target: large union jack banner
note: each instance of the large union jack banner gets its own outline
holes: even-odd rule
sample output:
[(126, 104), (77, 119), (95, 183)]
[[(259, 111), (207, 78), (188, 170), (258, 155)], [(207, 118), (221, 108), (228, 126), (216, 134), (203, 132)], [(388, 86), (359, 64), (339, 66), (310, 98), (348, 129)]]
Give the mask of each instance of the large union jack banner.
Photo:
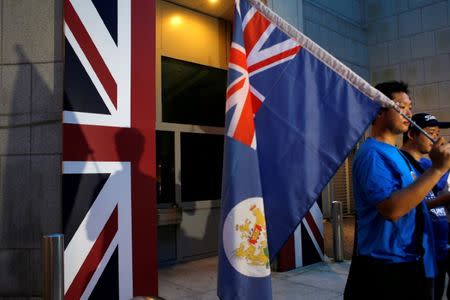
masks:
[(155, 162), (154, 144), (155, 102), (154, 78), (155, 0), (64, 0), (65, 49), (63, 159), (63, 219), (65, 239), (64, 264), (65, 299), (128, 299), (138, 295), (157, 295), (156, 239)]
[(393, 105), (389, 100), (357, 75), (279, 17), (257, 0), (235, 0), (235, 9), (232, 43), (230, 53), (226, 107), (226, 130), (222, 185), (221, 243), (219, 250), (218, 294), (221, 299), (270, 299), (272, 295), (270, 276), (270, 261), (286, 243), (305, 218), (304, 226), (317, 245), (316, 249), (320, 258), (322, 240), (317, 217), (321, 215), (314, 203), (319, 197), (321, 192), (375, 116), (381, 105)]

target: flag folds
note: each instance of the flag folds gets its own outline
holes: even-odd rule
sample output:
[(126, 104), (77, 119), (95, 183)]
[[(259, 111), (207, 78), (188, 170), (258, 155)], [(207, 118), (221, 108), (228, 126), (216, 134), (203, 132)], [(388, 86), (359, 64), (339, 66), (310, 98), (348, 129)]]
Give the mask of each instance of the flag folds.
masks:
[(219, 250), (219, 263), (218, 294), (221, 299), (270, 299), (272, 295), (270, 277), (270, 261), (294, 231), (326, 185), (373, 119), (381, 105), (392, 105), (388, 99), (326, 52), (281, 19), (257, 0), (236, 0), (233, 36), (230, 54), (226, 108), (226, 132), (222, 189), (221, 242)]

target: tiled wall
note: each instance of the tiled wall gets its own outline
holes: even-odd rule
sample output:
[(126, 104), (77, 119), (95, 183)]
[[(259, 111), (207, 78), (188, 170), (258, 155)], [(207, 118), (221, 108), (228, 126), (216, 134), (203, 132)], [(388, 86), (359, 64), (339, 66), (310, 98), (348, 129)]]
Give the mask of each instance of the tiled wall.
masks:
[[(373, 84), (386, 80), (400, 79), (410, 84), (414, 103), (414, 111), (419, 112), (426, 111), (434, 114), (443, 121), (450, 121), (450, 1), (422, 0), (366, 0), (365, 13), (368, 31), (369, 53), (370, 77)], [(443, 130), (444, 135), (450, 138), (450, 130)]]
[(0, 0), (0, 297), (11, 296), (29, 297), (41, 295), (41, 235), (49, 233), (61, 232), (62, 213), (60, 200), (61, 186), (61, 124), (62, 98), (62, 0)]
[(267, 0), (267, 5), (284, 19), (292, 25), (301, 30), (303, 29), (303, 4), (304, 0)]
[[(352, 0), (339, 1), (340, 10), (336, 11), (334, 7), (337, 2), (329, 1), (304, 1), (304, 15), (305, 33), (315, 41), (322, 47), (340, 60), (354, 71), (367, 80), (369, 76), (368, 63), (367, 36), (365, 31), (361, 25), (361, 8), (360, 1)], [(326, 2), (330, 2), (330, 8), (324, 5)], [(348, 13), (345, 15), (339, 11), (346, 11)]]
[(287, 21), (301, 30), (309, 37), (323, 48), (329, 52), (361, 76), (367, 80), (369, 79), (368, 49), (367, 32), (362, 26), (363, 14), (363, 1), (359, 0), (332, 1), (326, 0), (271, 0), (268, 5)]
[[(425, 111), (435, 114), (439, 119), (450, 122), (450, 0), (349, 0), (341, 1), (319, 0), (269, 0), (268, 5), (289, 22), (294, 25), (361, 76), (373, 84), (388, 80), (402, 80), (410, 84), (416, 112)], [(444, 130), (443, 134), (450, 137), (450, 130)]]

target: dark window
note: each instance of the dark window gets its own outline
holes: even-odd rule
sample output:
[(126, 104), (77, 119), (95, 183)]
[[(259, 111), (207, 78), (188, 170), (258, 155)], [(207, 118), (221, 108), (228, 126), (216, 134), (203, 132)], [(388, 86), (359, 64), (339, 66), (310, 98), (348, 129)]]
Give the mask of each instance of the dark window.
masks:
[(157, 198), (157, 203), (175, 203), (175, 181), (174, 150), (174, 133), (165, 131), (156, 131), (156, 156)]
[(217, 200), (221, 198), (222, 158), (223, 160), (223, 146), (224, 140), (223, 136), (207, 134), (183, 133), (181, 135), (181, 181), (182, 201), (187, 202), (203, 200)]
[(161, 67), (162, 69), (162, 116), (163, 122), (224, 127), (225, 106), (227, 74), (225, 70), (174, 59), (166, 57), (162, 57)]

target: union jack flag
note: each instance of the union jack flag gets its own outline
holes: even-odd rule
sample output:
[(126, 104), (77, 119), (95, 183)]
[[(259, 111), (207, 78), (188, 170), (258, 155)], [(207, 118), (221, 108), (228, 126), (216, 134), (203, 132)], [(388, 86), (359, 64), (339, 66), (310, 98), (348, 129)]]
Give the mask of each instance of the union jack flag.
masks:
[(65, 239), (64, 263), (65, 299), (129, 299), (134, 296), (157, 295), (156, 247), (156, 222), (154, 132), (155, 115), (154, 98), (155, 93), (153, 77), (154, 69), (154, 39), (155, 2), (151, 0), (64, 0), (65, 50), (63, 152), (63, 219)]
[[(241, 12), (240, 5), (237, 5), (237, 14), (241, 15), (242, 19), (242, 24), (237, 24), (235, 28), (237, 38), (235, 38), (231, 45), (229, 65), (229, 72), (226, 107), (226, 112), (233, 108), (231, 120), (227, 128), (227, 135), (255, 149), (256, 149), (255, 128), (253, 119), (265, 98), (252, 84), (251, 78), (261, 72), (267, 71), (274, 67), (293, 59), (300, 49), (300, 45), (292, 39), (279, 40), (279, 30), (275, 31), (276, 26), (272, 23), (253, 7), (247, 11)], [(267, 45), (269, 38), (271, 43)], [(271, 41), (275, 38), (275, 42)]]

